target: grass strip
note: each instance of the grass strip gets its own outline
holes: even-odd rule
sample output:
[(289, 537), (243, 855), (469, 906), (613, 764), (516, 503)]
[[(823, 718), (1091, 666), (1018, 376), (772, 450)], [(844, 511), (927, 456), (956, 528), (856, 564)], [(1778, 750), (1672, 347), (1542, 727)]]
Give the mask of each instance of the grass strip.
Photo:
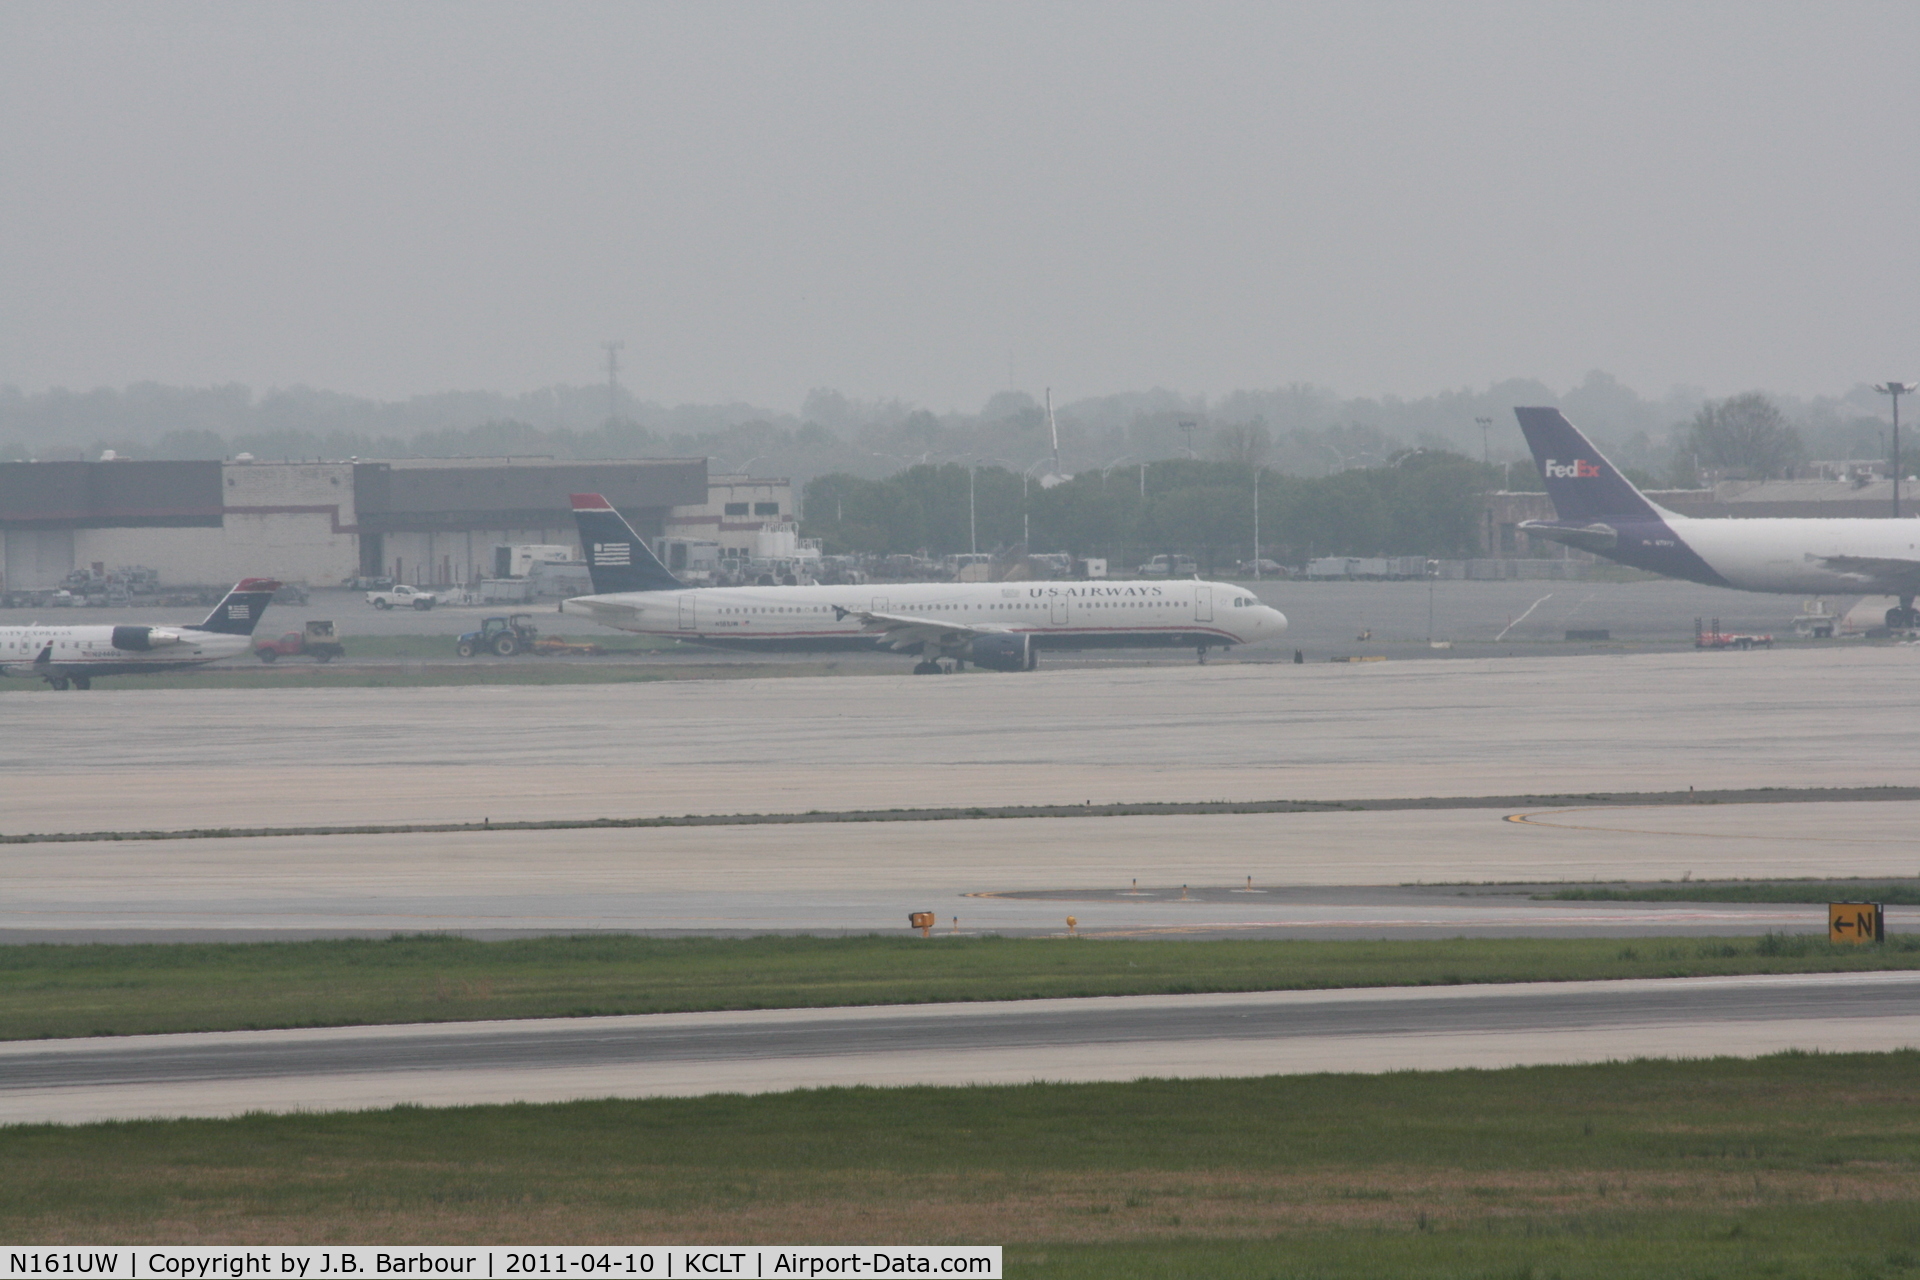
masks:
[(146, 1122), (0, 1128), (0, 1236), (39, 1243), (541, 1242), (1006, 1243), (1010, 1276), (1867, 1276), (1910, 1274), (1920, 1250), (1920, 1053), (1908, 1051), (1458, 1071), (961, 1088), (846, 1088), (776, 1094)]
[(1888, 905), (1920, 905), (1920, 882), (1889, 883), (1866, 880), (1790, 880), (1786, 881), (1748, 881), (1692, 882), (1625, 887), (1581, 886), (1530, 895), (1534, 900), (1590, 901), (1653, 901), (1811, 904), (1842, 901), (1873, 901)]
[(1478, 938), (1415, 940), (1083, 940), (982, 937), (785, 937), (659, 939), (627, 935), (552, 937), (490, 942), (445, 935), (266, 943), (0, 946), (0, 1039), (621, 1014), (1162, 994), (1920, 968), (1920, 936), (1867, 946), (1833, 946), (1821, 935), (1776, 935), (1702, 939)]
[(982, 806), (912, 809), (715, 814), (535, 821), (361, 824), (344, 826), (213, 828), (0, 834), (0, 844), (113, 840), (159, 840), (312, 835), (500, 831), (726, 825), (800, 824), (826, 822), (903, 822), (971, 819), (1152, 816), (1526, 808), (1573, 803), (1641, 807), (1699, 803), (1738, 804), (1879, 802), (1920, 800), (1920, 787), (1885, 786), (1858, 788), (1766, 788), (1708, 793), (1594, 793), (1575, 795), (1380, 798), (1361, 800), (1272, 800), (1188, 802), (1120, 802), (1099, 804)]

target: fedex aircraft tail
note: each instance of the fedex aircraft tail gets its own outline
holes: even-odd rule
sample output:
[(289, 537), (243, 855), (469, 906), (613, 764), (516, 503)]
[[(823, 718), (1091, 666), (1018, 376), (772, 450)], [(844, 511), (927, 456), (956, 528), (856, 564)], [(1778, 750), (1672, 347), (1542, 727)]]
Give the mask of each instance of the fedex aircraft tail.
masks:
[(233, 635), (251, 635), (281, 582), (264, 578), (248, 578), (237, 583), (202, 623), (195, 625), (190, 629)]
[(1659, 519), (1670, 515), (1645, 498), (1556, 407), (1516, 407), (1515, 412), (1560, 520), (1567, 523)]
[(605, 498), (597, 494), (572, 494), (571, 501), (595, 595), (679, 589), (686, 585), (674, 577)]

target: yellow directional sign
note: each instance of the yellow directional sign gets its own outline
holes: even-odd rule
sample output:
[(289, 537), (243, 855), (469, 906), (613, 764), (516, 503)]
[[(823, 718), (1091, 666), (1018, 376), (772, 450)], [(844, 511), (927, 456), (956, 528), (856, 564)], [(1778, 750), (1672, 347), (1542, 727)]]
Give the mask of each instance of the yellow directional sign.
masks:
[(1861, 944), (1884, 941), (1884, 912), (1881, 904), (1866, 902), (1829, 902), (1829, 940), (1833, 943)]

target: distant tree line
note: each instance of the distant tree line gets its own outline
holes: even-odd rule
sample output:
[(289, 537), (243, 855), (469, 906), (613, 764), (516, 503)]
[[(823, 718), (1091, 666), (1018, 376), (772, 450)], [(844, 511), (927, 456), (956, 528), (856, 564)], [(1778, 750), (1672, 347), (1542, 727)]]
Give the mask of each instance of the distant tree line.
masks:
[(969, 551), (1065, 552), (1109, 559), (1117, 572), (1161, 552), (1191, 555), (1208, 573), (1252, 555), (1255, 483), (1258, 478), (1261, 555), (1287, 563), (1334, 554), (1457, 556), (1474, 555), (1484, 493), (1497, 482), (1499, 469), (1445, 450), (1419, 449), (1398, 452), (1381, 466), (1348, 469), (1326, 477), (1302, 477), (1239, 462), (1176, 459), (1084, 472), (1046, 489), (999, 466), (918, 465), (878, 481), (844, 473), (819, 476), (805, 486), (803, 534), (821, 539), (828, 553), (946, 553)]
[[(982, 465), (1017, 471), (1052, 453), (1052, 435), (1040, 400), (1020, 390), (996, 393), (975, 412), (935, 412), (893, 399), (860, 400), (825, 388), (809, 393), (796, 414), (738, 403), (666, 405), (601, 385), (551, 387), (520, 394), (450, 392), (384, 401), (300, 387), (258, 393), (240, 385), (194, 388), (138, 384), (80, 392), (56, 389), (30, 394), (0, 384), (0, 459), (96, 458), (107, 448), (127, 458), (220, 459), (245, 451), (260, 459), (551, 456), (559, 458), (707, 457), (715, 471), (749, 470), (798, 482), (838, 473), (878, 480), (915, 465)], [(1557, 404), (1620, 465), (1685, 486), (1710, 477), (1783, 475), (1806, 459), (1878, 458), (1884, 451), (1886, 399), (1863, 386), (1840, 396), (1785, 402), (1754, 392), (1715, 402), (1685, 389), (1651, 400), (1597, 371), (1565, 392), (1525, 379), (1417, 398), (1348, 398), (1305, 384), (1201, 398), (1158, 389), (1055, 401), (1062, 470), (1082, 473), (1146, 461), (1205, 460), (1311, 478), (1382, 467), (1411, 448), (1508, 463), (1513, 488), (1536, 483), (1511, 411), (1515, 404)]]

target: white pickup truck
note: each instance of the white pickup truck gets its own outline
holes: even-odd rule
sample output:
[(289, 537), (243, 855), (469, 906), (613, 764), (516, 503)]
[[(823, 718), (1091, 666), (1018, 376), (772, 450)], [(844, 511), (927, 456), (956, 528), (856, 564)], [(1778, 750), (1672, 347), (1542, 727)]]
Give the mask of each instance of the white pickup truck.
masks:
[(430, 610), (438, 599), (433, 593), (422, 591), (410, 585), (397, 585), (387, 590), (367, 591), (365, 597), (368, 603), (381, 610), (409, 606), (417, 610)]

